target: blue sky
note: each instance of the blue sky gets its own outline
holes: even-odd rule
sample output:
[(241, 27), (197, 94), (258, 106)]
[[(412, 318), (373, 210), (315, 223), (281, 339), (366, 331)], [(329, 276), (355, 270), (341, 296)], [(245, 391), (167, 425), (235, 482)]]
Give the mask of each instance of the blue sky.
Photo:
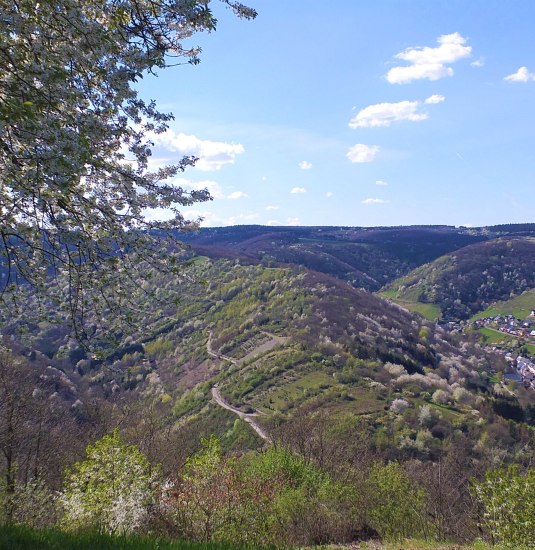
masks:
[(216, 33), (197, 35), (192, 41), (203, 48), (201, 65), (168, 68), (156, 78), (145, 77), (139, 95), (156, 100), (161, 109), (175, 114), (169, 133), (157, 140), (153, 157), (154, 165), (175, 161), (185, 153), (200, 156), (197, 167), (184, 173), (177, 184), (210, 189), (215, 200), (184, 209), (188, 217), (204, 216), (203, 225), (256, 224), (285, 225), (348, 225), (359, 226), (420, 224), (481, 225), (535, 221), (535, 2), (531, 0), (332, 0), (249, 0), (259, 14), (255, 21), (241, 21), (213, 1), (219, 23)]

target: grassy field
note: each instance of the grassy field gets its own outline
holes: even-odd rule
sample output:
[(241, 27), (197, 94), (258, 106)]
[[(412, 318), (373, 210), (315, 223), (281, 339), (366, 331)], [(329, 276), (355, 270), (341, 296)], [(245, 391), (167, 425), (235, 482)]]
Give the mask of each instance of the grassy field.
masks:
[(0, 526), (0, 550), (231, 550), (239, 547), (223, 544), (204, 544), (179, 541), (170, 541), (165, 539), (154, 537), (128, 536), (115, 536), (93, 533), (83, 533), (71, 534), (52, 529), (40, 530), (35, 530), (20, 526)]
[(511, 336), (491, 328), (486, 327), (484, 328), (478, 329), (477, 333), (478, 332), (484, 336), (486, 343), (491, 344), (495, 344), (504, 345), (513, 340), (513, 337)]
[(278, 387), (269, 393), (269, 403), (262, 403), (263, 407), (275, 410), (284, 410), (286, 404), (294, 401), (316, 390), (323, 389), (328, 387), (334, 385), (333, 379), (323, 372), (312, 372), (307, 374), (294, 381), (289, 382)]
[(389, 291), (385, 291), (378, 294), (380, 297), (389, 299), (395, 303), (414, 313), (417, 313), (429, 320), (434, 321), (438, 320), (441, 315), (441, 311), (439, 305), (418, 302), (416, 295), (414, 301), (407, 300), (405, 295), (404, 299), (398, 298), (398, 292), (393, 290)]
[[(205, 544), (166, 540), (161, 538), (133, 536), (113, 536), (93, 533), (79, 534), (69, 534), (53, 529), (35, 530), (20, 526), (0, 526), (0, 550), (229, 550), (248, 549), (253, 550), (260, 547), (241, 547), (223, 544)], [(525, 547), (511, 546), (490, 546), (480, 541), (467, 545), (419, 540), (406, 540), (401, 542), (381, 544), (377, 541), (361, 542), (357, 547), (363, 550), (529, 550)], [(328, 545), (315, 547), (332, 550), (346, 550), (355, 546), (341, 545)]]
[[(527, 348), (528, 355), (535, 356), (535, 343), (527, 343), (521, 340), (519, 342), (517, 337), (503, 333), (493, 329), (485, 327), (477, 330), (478, 333), (484, 336), (486, 344), (495, 345), (501, 347), (508, 347), (521, 346)], [(515, 340), (516, 344), (513, 344)]]
[(512, 315), (520, 319), (524, 319), (528, 317), (531, 311), (535, 309), (535, 289), (531, 289), (512, 299), (502, 302), (497, 302), (484, 311), (478, 313), (472, 317), (472, 320), (488, 317), (494, 317), (500, 315)]

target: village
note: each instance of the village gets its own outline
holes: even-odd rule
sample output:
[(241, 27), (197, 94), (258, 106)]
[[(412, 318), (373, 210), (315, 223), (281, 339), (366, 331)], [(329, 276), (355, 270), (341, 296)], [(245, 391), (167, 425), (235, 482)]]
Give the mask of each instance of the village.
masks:
[(521, 338), (526, 338), (535, 340), (535, 310), (532, 310), (529, 316), (525, 319), (521, 320), (512, 315), (501, 315), (481, 318), (472, 322), (472, 329), (488, 328), (514, 336)]
[[(535, 310), (532, 310), (528, 318), (520, 319), (512, 315), (501, 315), (477, 319), (471, 323), (471, 329), (477, 329), (486, 328), (501, 332), (510, 336), (521, 339), (528, 343), (535, 343)], [(527, 388), (535, 389), (535, 357), (519, 355), (508, 349), (497, 349), (494, 345), (491, 349), (502, 353), (507, 361), (514, 370), (513, 372), (504, 374), (504, 381), (512, 381), (521, 383)]]

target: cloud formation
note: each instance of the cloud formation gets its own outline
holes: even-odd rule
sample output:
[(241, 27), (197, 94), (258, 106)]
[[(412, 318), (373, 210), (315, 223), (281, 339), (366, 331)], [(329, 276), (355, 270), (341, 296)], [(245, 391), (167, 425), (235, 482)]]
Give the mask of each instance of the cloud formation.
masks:
[[(401, 101), (395, 103), (385, 102), (371, 105), (358, 112), (349, 122), (349, 127), (356, 129), (357, 128), (389, 127), (393, 122), (402, 121), (421, 121), (428, 118), (428, 114), (417, 110), (423, 103), (419, 101)], [(424, 100), (423, 104), (437, 104), (444, 101), (445, 97), (439, 94), (435, 94)]]
[(381, 186), (386, 186), (389, 184), (386, 181), (382, 180), (376, 180), (375, 183), (376, 185)]
[(309, 170), (312, 168), (312, 164), (310, 162), (306, 161), (301, 161), (298, 166), (303, 170)]
[(269, 205), (265, 207), (266, 212), (267, 211), (275, 211), (279, 209), (281, 207), (274, 205)]
[(393, 84), (402, 84), (422, 79), (435, 80), (454, 75), (454, 71), (449, 65), (463, 58), (470, 56), (472, 48), (465, 45), (467, 40), (457, 32), (450, 34), (438, 36), (438, 47), (416, 47), (407, 49), (397, 54), (396, 58), (408, 62), (410, 65), (394, 67), (387, 72), (386, 79)]
[(245, 193), (241, 191), (234, 191), (227, 196), (227, 200), (228, 199), (234, 200), (247, 197), (249, 196)]
[(363, 163), (372, 162), (377, 154), (380, 150), (380, 147), (376, 145), (354, 144), (349, 150), (346, 156), (353, 163)]
[(213, 198), (217, 199), (221, 199), (225, 197), (225, 196), (219, 183), (211, 180), (207, 180), (199, 181), (195, 182), (188, 179), (182, 178), (175, 178), (172, 180), (172, 184), (183, 188), (186, 190), (202, 190), (207, 189), (209, 193)]
[(290, 192), (290, 193), (295, 194), (299, 194), (306, 193), (306, 188), (302, 187), (294, 187)]
[(386, 200), (378, 198), (367, 198), (363, 200), (362, 199), (362, 204), (368, 204), (366, 205), (373, 204), (383, 204), (387, 202)]
[(395, 103), (382, 103), (371, 105), (361, 110), (349, 123), (350, 128), (359, 128), (382, 127), (390, 126), (392, 122), (405, 120), (414, 121), (420, 121), (429, 118), (427, 114), (417, 112), (419, 105), (419, 101), (403, 101)]
[(179, 153), (186, 156), (194, 156), (199, 158), (195, 166), (202, 171), (213, 171), (220, 170), (223, 166), (234, 163), (236, 156), (244, 153), (244, 148), (242, 144), (237, 144), (207, 140), (203, 140), (193, 135), (189, 135), (182, 133), (176, 133), (170, 129), (161, 134), (152, 133), (150, 137), (156, 146), (160, 146), (170, 151)]
[(516, 73), (504, 77), (504, 80), (512, 82), (527, 82), (535, 80), (535, 73), (530, 73), (527, 67), (523, 66), (518, 69)]
[(425, 104), (437, 104), (441, 103), (445, 101), (445, 96), (438, 94), (433, 94), (424, 101)]
[(220, 216), (212, 212), (205, 210), (197, 210), (193, 209), (191, 210), (184, 210), (183, 213), (185, 218), (191, 220), (196, 220), (201, 219), (201, 226), (206, 227), (213, 227), (234, 225), (247, 224), (260, 218), (259, 214), (253, 212), (240, 214), (226, 218)]

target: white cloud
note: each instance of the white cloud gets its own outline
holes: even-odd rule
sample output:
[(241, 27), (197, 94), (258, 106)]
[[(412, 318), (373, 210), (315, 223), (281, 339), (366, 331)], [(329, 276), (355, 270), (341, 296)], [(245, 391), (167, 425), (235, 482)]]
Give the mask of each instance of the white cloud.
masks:
[(266, 223), (267, 226), (278, 226), (282, 225), (280, 221), (278, 220), (268, 220)]
[(358, 128), (381, 127), (390, 126), (392, 122), (405, 120), (414, 121), (425, 120), (429, 115), (417, 112), (419, 105), (419, 101), (402, 101), (397, 103), (382, 103), (371, 105), (361, 110), (349, 123), (350, 128)]
[(329, 191), (328, 192), (327, 191), (325, 195), (328, 199), (329, 198), (333, 196), (333, 192)]
[(237, 225), (242, 224), (247, 224), (258, 219), (260, 214), (256, 213), (247, 213), (225, 218), (219, 216), (209, 211), (195, 210), (184, 210), (183, 212), (185, 219), (195, 220), (202, 217), (201, 225), (205, 227), (210, 226), (214, 227), (221, 226)]
[(312, 164), (310, 162), (306, 161), (301, 161), (298, 166), (303, 170), (309, 170), (312, 168)]
[(395, 67), (388, 72), (387, 78), (390, 83), (398, 83), (396, 84), (408, 83), (414, 80), (428, 79), (434, 81), (449, 76), (453, 76), (454, 73), (452, 69), (441, 64), (428, 64), (424, 65), (414, 65), (403, 67)]
[(299, 194), (306, 193), (306, 188), (300, 187), (294, 187), (290, 192), (293, 194)]
[(265, 207), (266, 212), (267, 211), (275, 211), (279, 209), (281, 207), (274, 205), (269, 205)]
[(346, 156), (353, 163), (361, 163), (372, 162), (379, 151), (380, 151), (380, 147), (375, 145), (371, 146), (363, 144), (354, 144), (349, 150)]
[(168, 209), (159, 207), (152, 209), (145, 209), (143, 212), (144, 217), (148, 220), (153, 221), (166, 221), (172, 219), (173, 215), (174, 215), (172, 211)]
[(484, 66), (485, 64), (485, 59), (482, 57), (478, 59), (471, 62), (471, 66), (479, 68)]
[(297, 217), (290, 217), (288, 218), (287, 219), (287, 225), (292, 226), (300, 225), (300, 219)]
[(526, 82), (535, 80), (535, 74), (528, 71), (527, 67), (523, 66), (518, 69), (517, 72), (512, 74), (505, 77), (504, 80), (512, 82)]
[(454, 74), (453, 69), (447, 66), (463, 58), (467, 57), (471, 54), (472, 48), (465, 45), (466, 40), (458, 32), (439, 36), (437, 40), (439, 45), (436, 47), (416, 47), (407, 49), (397, 54), (395, 58), (409, 62), (408, 66), (397, 66), (389, 70), (386, 76), (388, 82), (395, 84), (400, 84), (422, 79), (437, 80)]
[(200, 218), (202, 219), (201, 224), (203, 226), (218, 226), (223, 225), (223, 219), (216, 215), (211, 212), (207, 211), (198, 210), (192, 209), (194, 210), (183, 210), (183, 214), (186, 219), (191, 220), (196, 220)]
[(381, 186), (387, 186), (388, 184), (389, 183), (383, 180), (376, 180), (375, 183), (376, 185)]
[[(417, 111), (422, 104), (422, 102), (416, 100), (412, 101), (406, 100), (394, 103), (386, 102), (370, 105), (360, 111), (349, 121), (349, 127), (353, 128), (389, 127), (393, 122), (406, 120), (411, 121), (421, 121), (428, 118), (428, 114)], [(445, 97), (438, 94), (434, 94), (426, 99), (423, 103), (427, 104), (437, 104), (444, 101)]]
[(218, 199), (224, 198), (224, 194), (220, 185), (216, 182), (211, 180), (207, 180), (199, 181), (195, 182), (184, 178), (175, 178), (171, 181), (173, 185), (182, 187), (186, 190), (202, 190), (207, 189), (210, 194), (213, 198)]
[(258, 213), (249, 213), (245, 214), (241, 214), (227, 218), (225, 222), (226, 225), (236, 225), (241, 223), (239, 222), (249, 222), (257, 220), (260, 217)]
[(233, 200), (247, 197), (249, 196), (245, 193), (241, 191), (237, 191), (230, 193), (227, 197), (227, 199), (231, 199)]
[(150, 171), (155, 172), (164, 167), (171, 165), (176, 159), (157, 157), (149, 157), (147, 165), (147, 169)]
[(445, 96), (438, 94), (433, 94), (425, 100), (424, 104), (437, 104), (445, 101)]
[(265, 182), (266, 181), (269, 179), (265, 176), (262, 176), (261, 181)]
[(367, 198), (362, 201), (362, 204), (383, 204), (387, 202), (383, 199), (377, 198)]
[(221, 169), (223, 166), (234, 163), (236, 156), (244, 153), (244, 148), (242, 144), (237, 144), (207, 140), (203, 140), (193, 135), (189, 135), (182, 133), (176, 133), (172, 130), (168, 130), (161, 134), (151, 133), (151, 139), (156, 146), (160, 146), (170, 151), (180, 153), (181, 155), (194, 156), (199, 158), (195, 166), (202, 171), (213, 171)]

